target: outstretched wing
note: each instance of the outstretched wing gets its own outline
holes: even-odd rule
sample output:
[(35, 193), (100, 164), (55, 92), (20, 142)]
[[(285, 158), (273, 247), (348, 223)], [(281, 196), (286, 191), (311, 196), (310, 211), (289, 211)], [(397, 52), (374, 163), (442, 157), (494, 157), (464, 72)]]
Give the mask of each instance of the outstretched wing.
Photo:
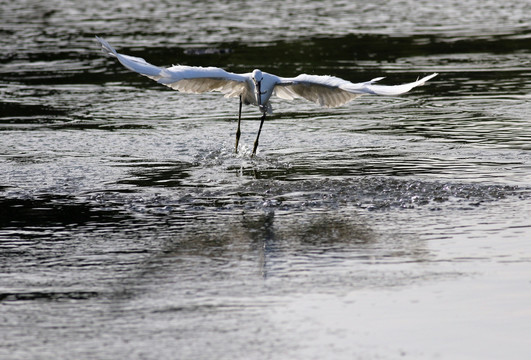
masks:
[(117, 58), (123, 66), (131, 70), (154, 80), (173, 89), (184, 92), (191, 93), (201, 93), (211, 91), (218, 91), (222, 93), (227, 97), (234, 97), (246, 92), (248, 90), (247, 77), (243, 75), (231, 73), (219, 68), (213, 67), (174, 66), (167, 68), (158, 67), (148, 63), (144, 59), (118, 53), (106, 40), (96, 36), (97, 40), (101, 43), (102, 47), (108, 54)]
[(377, 95), (397, 95), (405, 93), (417, 86), (423, 85), (424, 83), (437, 75), (437, 72), (414, 82), (400, 85), (389, 86), (373, 84), (376, 82), (383, 79), (382, 77), (373, 79), (369, 81), (361, 83), (353, 83), (336, 77), (328, 76), (319, 76), (302, 74), (294, 78), (283, 78), (275, 85), (274, 94), (281, 98), (290, 100), (296, 98), (304, 98), (325, 107), (337, 107), (353, 100), (358, 97), (366, 94)]

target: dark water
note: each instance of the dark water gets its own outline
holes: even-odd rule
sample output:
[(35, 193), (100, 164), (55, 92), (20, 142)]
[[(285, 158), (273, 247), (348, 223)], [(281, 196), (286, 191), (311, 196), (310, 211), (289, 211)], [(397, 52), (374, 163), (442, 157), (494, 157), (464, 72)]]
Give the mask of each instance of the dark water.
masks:
[[(531, 355), (531, 192), (531, 4), (527, 1), (243, 1), (143, 2), (8, 1), (0, 2), (0, 358), (11, 359), (488, 359), (523, 359)], [(364, 97), (338, 109), (324, 109), (303, 101), (275, 101), (275, 114), (265, 122), (257, 158), (249, 157), (260, 114), (253, 108), (245, 108), (240, 155), (232, 154), (238, 102), (216, 94), (188, 95), (169, 90), (127, 71), (100, 52), (94, 35), (104, 36), (122, 52), (143, 57), (158, 65), (182, 64), (219, 66), (239, 73), (257, 68), (288, 77), (299, 73), (330, 74), (358, 82), (385, 75), (387, 84), (400, 83), (435, 71), (441, 74), (431, 82), (400, 98)]]

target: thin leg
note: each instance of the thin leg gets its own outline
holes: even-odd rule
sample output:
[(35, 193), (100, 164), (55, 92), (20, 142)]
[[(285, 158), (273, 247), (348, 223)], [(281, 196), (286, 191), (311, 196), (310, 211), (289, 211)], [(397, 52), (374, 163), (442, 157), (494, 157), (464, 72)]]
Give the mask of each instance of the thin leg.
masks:
[(259, 138), (262, 128), (266, 116), (266, 112), (264, 112), (262, 116), (260, 125), (255, 142), (254, 141), (254, 146), (252, 155), (253, 157), (256, 153), (257, 148), (258, 146)]
[(236, 153), (238, 153), (238, 146), (241, 133), (240, 128), (241, 117), (242, 105), (242, 96), (240, 95), (239, 109), (238, 124), (236, 133), (235, 152)]

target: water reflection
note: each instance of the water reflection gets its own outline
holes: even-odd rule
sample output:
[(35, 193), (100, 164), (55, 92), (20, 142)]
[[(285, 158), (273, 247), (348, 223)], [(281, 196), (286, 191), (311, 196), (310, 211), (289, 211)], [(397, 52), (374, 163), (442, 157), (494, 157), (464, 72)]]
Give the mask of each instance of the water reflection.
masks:
[(35, 229), (35, 235), (47, 228), (55, 229), (70, 226), (78, 226), (90, 223), (94, 225), (115, 222), (119, 220), (122, 216), (120, 210), (116, 209), (111, 210), (99, 209), (89, 204), (79, 202), (73, 197), (68, 196), (52, 195), (45, 194), (41, 196), (32, 198), (28, 197), (20, 198), (0, 198), (0, 229), (5, 229), (12, 230), (11, 237), (17, 229)]
[(124, 184), (140, 186), (150, 186), (154, 187), (159, 186), (170, 187), (183, 186), (183, 180), (191, 176), (189, 173), (189, 169), (194, 167), (194, 165), (186, 162), (179, 162), (157, 163), (153, 162), (143, 163), (135, 162), (133, 171), (130, 179), (124, 179), (119, 181), (120, 184)]
[[(147, 296), (154, 286), (164, 287), (170, 286), (174, 294), (170, 302), (174, 304), (184, 304), (190, 301), (197, 305), (211, 302), (213, 294), (220, 296), (219, 300), (245, 293), (246, 297), (263, 291), (267, 288), (271, 295), (299, 286), (325, 286), (357, 283), (357, 286), (372, 286), (373, 277), (367, 274), (368, 269), (363, 269), (363, 264), (388, 263), (406, 263), (426, 260), (431, 256), (422, 242), (394, 234), (392, 238), (380, 237), (370, 226), (366, 218), (354, 209), (330, 212), (319, 209), (295, 212), (270, 209), (269, 211), (245, 212), (240, 215), (220, 213), (216, 219), (192, 219), (173, 236), (168, 233), (164, 235), (165, 240), (161, 252), (157, 252), (138, 265), (139, 272), (135, 271), (128, 287), (140, 289), (135, 297)], [(385, 285), (395, 282), (400, 285), (404, 280), (403, 274), (397, 274), (396, 278), (386, 277)], [(262, 277), (266, 283), (256, 283), (256, 277)], [(313, 278), (311, 284), (301, 284), (309, 277)], [(336, 275), (334, 281), (330, 279), (332, 269)], [(358, 275), (352, 272), (358, 268)], [(173, 286), (179, 284), (178, 289)]]

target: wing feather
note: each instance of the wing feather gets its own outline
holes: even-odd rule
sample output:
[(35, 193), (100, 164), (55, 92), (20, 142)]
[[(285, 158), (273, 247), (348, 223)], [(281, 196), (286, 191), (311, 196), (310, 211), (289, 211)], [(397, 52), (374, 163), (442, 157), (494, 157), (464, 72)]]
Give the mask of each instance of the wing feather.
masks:
[(234, 97), (246, 92), (248, 89), (247, 76), (228, 72), (220, 68), (212, 67), (173, 66), (168, 68), (164, 68), (152, 65), (141, 58), (118, 53), (109, 43), (100, 37), (96, 37), (101, 44), (103, 49), (112, 56), (116, 57), (122, 65), (131, 70), (154, 80), (173, 89), (183, 92), (190, 93), (200, 93), (212, 91), (218, 91), (222, 93), (227, 97)]
[[(178, 91), (192, 93), (201, 93), (211, 91), (217, 91), (222, 93), (227, 97), (235, 97), (241, 95), (245, 98), (252, 92), (250, 74), (239, 74), (231, 73), (219, 68), (213, 67), (174, 66), (167, 68), (158, 67), (148, 63), (144, 59), (118, 53), (109, 43), (100, 37), (96, 37), (106, 52), (115, 57), (127, 68)], [(438, 74), (434, 73), (414, 82), (391, 86), (374, 84), (384, 78), (377, 78), (361, 83), (354, 83), (332, 76), (322, 76), (302, 74), (294, 78), (277, 78), (273, 91), (274, 95), (281, 98), (291, 100), (295, 98), (304, 98), (325, 107), (336, 107), (349, 102), (360, 96), (367, 94), (376, 95), (397, 95), (405, 93), (415, 87), (420, 86)]]
[(400, 85), (389, 86), (383, 85), (375, 85), (374, 83), (383, 79), (382, 77), (373, 79), (369, 81), (361, 83), (354, 83), (332, 76), (322, 76), (302, 74), (294, 78), (283, 78), (275, 85), (274, 94), (278, 97), (290, 100), (296, 98), (304, 98), (325, 107), (336, 107), (352, 101), (358, 97), (366, 94), (377, 95), (399, 95), (408, 92), (414, 87), (423, 85), (424, 83), (437, 75), (436, 73), (414, 82)]

